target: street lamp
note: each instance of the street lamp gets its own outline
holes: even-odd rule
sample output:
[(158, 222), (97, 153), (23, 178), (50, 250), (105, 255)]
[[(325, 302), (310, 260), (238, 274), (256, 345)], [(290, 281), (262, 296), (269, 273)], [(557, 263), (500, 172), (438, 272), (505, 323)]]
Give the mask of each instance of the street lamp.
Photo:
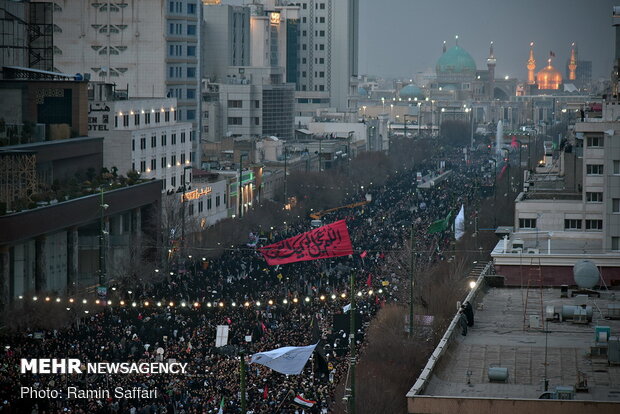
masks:
[[(187, 202), (186, 195), (187, 184), (186, 176), (186, 172), (188, 169), (192, 170), (192, 166), (185, 166), (183, 169), (183, 185), (182, 208), (182, 218), (181, 251), (181, 257), (184, 253), (185, 247), (185, 226), (186, 208), (185, 206)], [(190, 181), (191, 179), (191, 173), (190, 175)]]
[(496, 227), (496, 214), (497, 210), (496, 201), (496, 189), (497, 169), (497, 160), (493, 158), (489, 158), (488, 161), (494, 163), (494, 173), (493, 184), (494, 202), (493, 206), (494, 216), (494, 227)]
[(239, 214), (239, 218), (243, 218), (243, 208), (242, 181), (242, 171), (243, 171), (242, 167), (243, 163), (242, 162), (244, 157), (248, 158), (248, 154), (240, 154), (239, 165), (239, 177), (238, 196)]
[(421, 117), (421, 108), (422, 102), (418, 102), (417, 104), (418, 108), (418, 117), (417, 121), (418, 125), (418, 137), (420, 137), (420, 133)]

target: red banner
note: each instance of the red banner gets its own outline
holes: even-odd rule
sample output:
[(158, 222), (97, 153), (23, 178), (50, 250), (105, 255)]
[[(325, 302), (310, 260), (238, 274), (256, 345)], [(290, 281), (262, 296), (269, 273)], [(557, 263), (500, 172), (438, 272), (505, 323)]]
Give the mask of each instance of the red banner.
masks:
[(313, 230), (259, 249), (269, 265), (276, 265), (302, 261), (306, 261), (333, 257), (344, 256), (353, 254), (352, 246), (345, 220), (340, 220), (329, 225), (323, 226)]

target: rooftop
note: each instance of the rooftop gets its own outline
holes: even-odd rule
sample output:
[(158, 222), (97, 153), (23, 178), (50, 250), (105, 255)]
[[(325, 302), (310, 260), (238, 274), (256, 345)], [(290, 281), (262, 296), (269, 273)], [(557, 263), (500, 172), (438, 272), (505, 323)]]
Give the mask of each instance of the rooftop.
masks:
[[(620, 336), (620, 320), (605, 320), (599, 310), (606, 314), (607, 304), (618, 304), (610, 294), (603, 292), (600, 298), (588, 298), (588, 305), (593, 307), (593, 322), (587, 325), (577, 325), (569, 321), (548, 323), (548, 337), (542, 331), (523, 331), (522, 326), (524, 289), (493, 288), (477, 301), (483, 304), (483, 310), (475, 310), (475, 326), (469, 330), (467, 336), (457, 335), (439, 363), (432, 372), (431, 377), (422, 395), (456, 397), (537, 399), (544, 391), (542, 381), (545, 376), (545, 354), (547, 359), (547, 375), (550, 392), (557, 386), (574, 386), (577, 381), (578, 370), (586, 374), (590, 392), (575, 394), (575, 399), (620, 402), (620, 366), (608, 366), (606, 357), (589, 357), (590, 346), (594, 344), (594, 325), (610, 326), (612, 336)], [(576, 304), (575, 298), (560, 298), (560, 289), (544, 289), (543, 302), (545, 306), (551, 305), (558, 306)], [(508, 368), (509, 377), (507, 383), (490, 383), (487, 373), (488, 367), (494, 365)], [(471, 372), (471, 385), (467, 384), (467, 372)]]

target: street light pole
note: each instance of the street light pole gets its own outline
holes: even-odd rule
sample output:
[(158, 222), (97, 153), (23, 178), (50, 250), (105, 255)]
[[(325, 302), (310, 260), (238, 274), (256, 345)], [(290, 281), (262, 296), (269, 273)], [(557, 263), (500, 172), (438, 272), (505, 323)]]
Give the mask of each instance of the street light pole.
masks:
[(284, 203), (285, 209), (288, 204), (287, 187), (287, 153), (288, 153), (286, 145), (284, 145)]
[(410, 240), (411, 246), (410, 269), (410, 293), (409, 316), (409, 333), (410, 337), (413, 337), (413, 330), (414, 308), (414, 279), (415, 263), (416, 263), (415, 259), (414, 236), (414, 225), (412, 221), (411, 228)]
[(104, 203), (104, 194), (103, 185), (101, 186), (100, 201), (100, 224), (99, 247), (99, 286), (104, 286), (106, 275), (105, 245), (105, 235), (104, 212), (108, 206)]
[(239, 177), (238, 182), (239, 180), (238, 191), (238, 196), (239, 214), (239, 218), (242, 218), (243, 214), (243, 209), (242, 180), (242, 174), (243, 170), (242, 167), (242, 163), (243, 157), (247, 157), (247, 154), (240, 154), (239, 165)]
[(350, 379), (348, 393), (348, 408), (349, 406), (348, 414), (355, 414), (355, 375), (356, 359), (355, 352), (356, 354), (355, 341), (355, 314), (356, 310), (355, 295), (355, 279), (354, 272), (351, 270), (350, 277), (350, 286), (351, 306), (349, 311), (350, 313), (350, 322), (349, 343), (350, 347), (349, 356), (349, 361), (350, 367), (349, 371)]
[(496, 215), (497, 211), (496, 200), (497, 200), (496, 195), (497, 191), (496, 190), (497, 170), (497, 160), (496, 160), (492, 158), (488, 159), (494, 163), (494, 179), (493, 184), (494, 202), (493, 206), (494, 216), (494, 227), (496, 227)]
[(186, 201), (187, 203), (186, 194), (187, 181), (186, 178), (186, 170), (193, 168), (190, 166), (185, 166), (183, 169), (183, 184), (182, 207), (182, 224), (181, 245), (181, 249), (180, 256), (184, 258), (185, 250), (185, 232), (186, 210)]

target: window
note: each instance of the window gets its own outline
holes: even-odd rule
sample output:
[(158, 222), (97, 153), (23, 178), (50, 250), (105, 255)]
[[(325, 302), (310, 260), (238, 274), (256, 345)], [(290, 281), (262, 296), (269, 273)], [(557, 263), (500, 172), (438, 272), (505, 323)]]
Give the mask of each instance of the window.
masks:
[(604, 142), (602, 136), (591, 136), (587, 137), (587, 147), (598, 148), (604, 147), (603, 146)]
[(172, 155), (171, 158), (171, 165), (174, 166), (176, 165), (176, 155)]
[(165, 111), (164, 114), (165, 122), (169, 122), (170, 120), (170, 113), (169, 111)]
[(185, 132), (181, 132), (180, 139), (181, 139), (181, 143), (185, 143)]
[(196, 14), (196, 5), (191, 3), (188, 3), (187, 6), (187, 14)]
[(307, 31), (305, 30), (302, 31), (302, 36), (305, 37), (307, 36)]
[(258, 126), (259, 124), (260, 126), (260, 117), (254, 117), (254, 125)]
[(320, 30), (319, 33), (319, 37), (324, 37), (325, 35), (325, 30)]
[(536, 219), (531, 219), (527, 218), (521, 219), (520, 217), (519, 222), (519, 228), (536, 228)]
[(115, 116), (115, 128), (119, 127), (118, 126), (118, 116)]
[(324, 71), (320, 71), (319, 73), (319, 77), (322, 78), (326, 77), (325, 76), (325, 72)]
[(613, 198), (612, 201), (612, 213), (620, 213), (620, 199), (618, 198)]
[(255, 109), (259, 109), (260, 107), (260, 100), (255, 100), (254, 103), (254, 107)]
[(196, 117), (196, 111), (192, 109), (188, 109), (187, 112), (187, 120), (194, 120)]
[(167, 164), (165, 155), (164, 157), (161, 157), (161, 162), (160, 164), (161, 168), (166, 168)]
[(231, 108), (241, 108), (243, 107), (242, 102), (241, 100), (228, 100), (228, 107)]
[(151, 118), (151, 114), (149, 113), (145, 113), (145, 124), (150, 124)]
[(196, 68), (192, 67), (188, 67), (187, 70), (187, 78), (195, 78), (196, 76)]
[(196, 56), (196, 46), (187, 46), (187, 56), (194, 57)]
[(196, 25), (187, 24), (187, 35), (191, 36), (195, 36), (196, 34)]
[(171, 134), (171, 145), (176, 145), (176, 134), (172, 133), (174, 134)]
[(152, 136), (151, 139), (151, 148), (155, 148), (156, 146), (156, 136)]
[(155, 123), (160, 123), (160, 114), (161, 116), (160, 112), (156, 112), (155, 115)]
[(319, 9), (324, 10), (325, 8), (325, 3), (320, 3), (319, 5)]
[(135, 151), (135, 139), (132, 139), (132, 151)]
[(215, 199), (215, 204), (216, 208), (220, 206), (220, 195), (217, 195)]
[(123, 126), (127, 127), (128, 125), (129, 127), (129, 115), (123, 115)]
[(170, 180), (171, 184), (172, 187), (176, 187), (176, 177), (172, 176)]
[(156, 159), (152, 159), (151, 161), (151, 165), (150, 169), (153, 171), (156, 170)]
[(242, 125), (242, 118), (240, 117), (228, 117), (228, 125)]
[(319, 44), (319, 50), (323, 51), (325, 49), (325, 45), (323, 44)]
[(565, 219), (564, 222), (564, 229), (567, 230), (580, 230), (582, 227), (582, 220), (580, 219)]
[(586, 174), (589, 175), (602, 175), (603, 173), (603, 165), (597, 164), (587, 164), (586, 167)]
[(136, 126), (140, 125), (140, 114), (135, 114), (134, 117), (134, 125)]
[(196, 90), (194, 89), (187, 89), (186, 94), (187, 99), (195, 99), (196, 94)]
[(611, 250), (614, 251), (620, 251), (620, 237), (611, 237)]
[(167, 136), (164, 134), (162, 134), (161, 137), (161, 146), (166, 146), (167, 144)]
[(325, 23), (325, 17), (320, 17), (319, 19), (319, 23)]
[(198, 204), (198, 211), (199, 213), (203, 212), (203, 201), (199, 201)]
[(212, 208), (212, 200), (213, 199), (209, 198), (207, 200), (207, 210), (211, 210)]
[(190, 216), (194, 214), (194, 203), (190, 202), (189, 205), (189, 214)]
[(620, 160), (613, 160), (613, 174), (616, 175), (620, 175)]
[(141, 161), (140, 164), (140, 172), (143, 173), (146, 171), (146, 161)]
[(586, 202), (593, 203), (602, 203), (603, 201), (603, 193), (601, 192), (586, 192)]
[(585, 227), (587, 231), (602, 231), (603, 229), (603, 221), (600, 219), (586, 219), (586, 222)]
[(141, 138), (140, 141), (140, 149), (146, 149), (146, 138)]

